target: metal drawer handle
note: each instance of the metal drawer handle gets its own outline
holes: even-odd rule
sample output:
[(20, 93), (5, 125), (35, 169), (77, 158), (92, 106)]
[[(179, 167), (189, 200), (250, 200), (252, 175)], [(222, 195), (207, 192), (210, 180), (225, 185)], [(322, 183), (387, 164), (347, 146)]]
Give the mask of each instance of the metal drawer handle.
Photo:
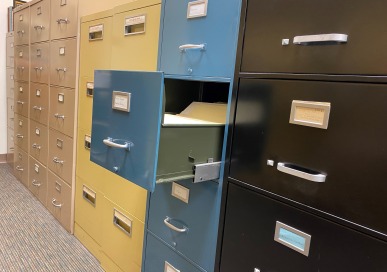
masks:
[(167, 216), (164, 220), (165, 225), (169, 228), (177, 232), (181, 233), (188, 232), (188, 228), (185, 226), (184, 225), (182, 229), (178, 228), (170, 223), (171, 218), (170, 218)]
[(43, 108), (42, 107), (34, 106), (33, 105), (33, 109), (36, 110), (42, 111)]
[(41, 146), (35, 143), (31, 145), (33, 146), (32, 147), (35, 149), (36, 149), (40, 150), (41, 148)]
[(23, 139), (25, 137), (23, 135), (19, 134), (17, 134), (16, 137), (19, 138)]
[(59, 24), (63, 23), (67, 24), (71, 21), (68, 20), (68, 18), (60, 18), (58, 19), (57, 20), (58, 25)]
[(24, 70), (26, 68), (24, 67), (17, 67), (18, 70)]
[(120, 212), (118, 210), (114, 209), (113, 220), (113, 224), (120, 229), (126, 234), (129, 236), (133, 235), (132, 234), (132, 220), (130, 219)]
[(53, 160), (54, 163), (58, 164), (62, 164), (63, 166), (64, 162), (64, 161), (59, 159), (58, 157), (54, 157)]
[(56, 68), (56, 71), (59, 72), (61, 71), (66, 72), (67, 70), (67, 68)]
[(179, 49), (181, 52), (185, 52), (186, 50), (193, 49), (199, 49), (203, 51), (207, 50), (206, 49), (206, 44), (186, 44), (179, 46)]
[(55, 112), (54, 117), (58, 119), (63, 119), (64, 121), (65, 117), (66, 116), (62, 115), (58, 114), (60, 113), (56, 113)]
[(25, 105), (24, 104), (26, 103), (24, 102), (19, 100), (18, 102), (17, 100), (17, 104)]
[(22, 35), (26, 32), (24, 30), (20, 30), (16, 32), (19, 34), (23, 34)]
[[(309, 169), (303, 169), (294, 165), (283, 163), (278, 163), (277, 166), (277, 170), (284, 173), (315, 182), (325, 182), (327, 175), (308, 170)], [(310, 173), (310, 172), (314, 172), (315, 173)]]
[(24, 171), (24, 169), (20, 166), (16, 166), (15, 170), (16, 169), (18, 171)]
[(41, 30), (45, 29), (46, 28), (42, 25), (36, 25), (38, 26), (34, 26), (35, 31), (36, 30), (40, 29)]
[(108, 137), (108, 138), (103, 140), (103, 143), (108, 146), (122, 149), (126, 149), (126, 150), (130, 151), (130, 148), (134, 145), (130, 142), (125, 142), (125, 144), (121, 144), (115, 143), (113, 138)]
[(306, 45), (319, 43), (330, 44), (335, 43), (339, 44), (343, 43), (347, 43), (348, 39), (348, 35), (344, 34), (341, 34), (334, 33), (330, 34), (323, 34), (313, 35), (295, 36), (293, 40), (293, 44), (300, 45)]
[(35, 70), (39, 70), (42, 71), (43, 69), (43, 67), (34, 67)]
[(63, 204), (58, 204), (57, 205), (56, 200), (54, 197), (52, 200), (52, 205), (58, 208), (61, 208)]
[(32, 185), (37, 186), (35, 187), (40, 187), (41, 185), (41, 183), (37, 183), (37, 180), (33, 179), (32, 181)]

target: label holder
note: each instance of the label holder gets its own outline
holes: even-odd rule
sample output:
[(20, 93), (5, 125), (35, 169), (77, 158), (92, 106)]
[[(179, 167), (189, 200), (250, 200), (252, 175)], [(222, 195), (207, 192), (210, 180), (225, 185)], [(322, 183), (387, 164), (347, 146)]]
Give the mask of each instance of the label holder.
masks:
[(308, 257), (310, 248), (311, 239), (311, 235), (307, 234), (303, 232), (278, 221), (276, 221), (274, 240), (279, 243)]

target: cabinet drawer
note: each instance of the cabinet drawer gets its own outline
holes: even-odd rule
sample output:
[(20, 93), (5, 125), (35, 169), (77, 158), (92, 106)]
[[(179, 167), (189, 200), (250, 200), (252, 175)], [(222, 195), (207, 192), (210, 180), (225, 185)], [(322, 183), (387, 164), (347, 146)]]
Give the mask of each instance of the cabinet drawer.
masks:
[(30, 146), (29, 151), (31, 156), (32, 156), (45, 166), (47, 166), (48, 148), (48, 128), (45, 126), (32, 120), (30, 120)]
[(9, 67), (14, 67), (14, 32), (10, 32), (6, 34), (6, 66)]
[(26, 152), (28, 152), (28, 140), (29, 124), (29, 119), (25, 117), (15, 113), (14, 118), (14, 127), (15, 133), (14, 140), (16, 145), (17, 145)]
[(89, 77), (94, 78), (94, 69), (109, 69), (111, 65), (112, 35), (112, 17), (113, 11), (107, 11), (83, 17), (81, 19), (80, 54), (80, 77)]
[(29, 159), (29, 189), (39, 200), (42, 204), (46, 206), (47, 192), (47, 171), (46, 167), (45, 167), (37, 161), (31, 157)]
[[(112, 68), (122, 70), (152, 71), (157, 69), (158, 48), (160, 21), (160, 15), (161, 7), (160, 0), (146, 0), (148, 1), (133, 2), (120, 6), (114, 9), (113, 26), (112, 57)], [(126, 60), (123, 56), (127, 56), (130, 61)]]
[(51, 36), (51, 40), (59, 39), (64, 38), (70, 37), (74, 37), (77, 35), (78, 17), (78, 0), (51, 0), (51, 22), (50, 26)]
[(70, 89), (50, 86), (50, 106), (49, 121), (50, 127), (55, 129), (73, 138), (74, 130), (74, 122), (75, 100), (75, 93), (74, 89)]
[(28, 4), (24, 6), (14, 9), (14, 15), (13, 13), (14, 23), (14, 41), (15, 45), (20, 45), (27, 44), (29, 43), (29, 39), (30, 17), (30, 8)]
[(82, 77), (84, 78), (80, 78), (79, 92), (78, 94), (79, 98), (78, 117), (78, 127), (79, 127), (88, 131), (91, 131), (92, 123), (92, 109), (93, 105), (94, 85), (94, 81), (92, 78), (86, 77)]
[(32, 82), (36, 82), (48, 84), (49, 82), (49, 66), (50, 58), (49, 60), (50, 54), (50, 44), (47, 42), (43, 43), (33, 44), (29, 47), (31, 48), (30, 56), (31, 54), (30, 67), (30, 73), (31, 71), (30, 79)]
[(387, 113), (383, 101), (387, 101), (387, 93), (384, 84), (341, 83), (327, 82), (247, 79), (240, 79), (230, 170), (230, 176), (236, 179), (279, 195), (382, 233), (387, 234), (387, 218), (380, 217), (380, 210), (387, 209), (384, 193), (387, 189), (384, 177), (387, 173), (387, 169), (381, 162), (387, 160), (387, 153), (381, 151), (387, 149), (386, 134)]
[(22, 115), (26, 117), (28, 117), (29, 109), (29, 83), (27, 82), (19, 82), (15, 81), (15, 90), (16, 90), (14, 94), (15, 99), (14, 102), (14, 112)]
[(20, 181), (27, 187), (28, 187), (28, 154), (19, 148), (20, 147), (15, 146), (14, 151), (14, 173), (16, 178)]
[(50, 47), (50, 84), (53, 85), (66, 87), (75, 88), (76, 70), (76, 66), (77, 48), (76, 39), (69, 39), (56, 41), (51, 42)]
[(27, 45), (24, 45), (20, 46), (15, 46), (15, 59), (14, 78), (17, 80), (25, 81), (29, 81), (29, 48), (31, 48)]
[(8, 68), (7, 66), (6, 71), (6, 81), (7, 97), (12, 98), (14, 98), (14, 68)]
[(147, 245), (145, 255), (144, 271), (174, 272), (201, 272), (206, 271), (195, 266), (190, 262), (167, 246), (157, 238), (148, 232), (147, 235)]
[[(7, 131), (7, 153), (9, 154), (13, 154), (14, 152), (14, 130), (12, 128), (8, 128)], [(8, 159), (7, 157), (7, 161), (9, 161)]]
[[(247, 12), (241, 71), (246, 72), (255, 72), (316, 74), (379, 75), (387, 73), (387, 69), (384, 64), (387, 59), (387, 54), (383, 50), (387, 45), (387, 38), (379, 35), (381, 27), (380, 23), (384, 18), (383, 10), (387, 9), (387, 3), (382, 1), (375, 1), (369, 4), (363, 1), (343, 1), (338, 6), (336, 1), (283, 1), (249, 1)], [(370, 43), (370, 41), (375, 41), (379, 42)], [(361, 10), (361, 17), (358, 16)]]
[[(158, 184), (155, 191), (151, 194), (149, 207), (148, 230), (154, 234), (176, 250), (206, 270), (211, 271), (213, 267), (214, 250), (213, 245), (216, 244), (216, 229), (218, 218), (216, 209), (217, 209), (218, 194), (219, 184), (214, 182), (207, 182), (195, 184), (190, 180), (173, 183)], [(176, 197), (183, 197), (187, 202)]]
[(71, 208), (72, 204), (71, 197), (71, 187), (49, 170), (48, 169), (47, 207), (48, 209), (61, 224), (69, 233), (72, 225), (71, 218)]
[[(164, 12), (160, 59), (160, 70), (167, 74), (195, 76), (202, 77), (222, 77), (229, 78), (233, 76), (235, 57), (235, 52), (240, 10), (240, 1), (230, 1), (226, 3), (221, 0), (216, 0), (210, 1), (189, 7), (192, 1), (186, 0), (176, 2), (176, 1), (167, 0), (164, 4)], [(195, 10), (199, 10), (203, 8), (207, 16), (187, 18), (190, 11), (194, 14)], [(189, 45), (196, 45), (193, 48)], [(205, 48), (200, 49), (201, 45)], [(208, 4), (208, 7), (202, 7)], [(181, 50), (178, 48), (187, 48)]]
[[(290, 266), (301, 272), (318, 271), (383, 271), (387, 269), (385, 258), (387, 251), (387, 243), (344, 227), (300, 210), (250, 191), (236, 185), (230, 184), (228, 192), (221, 261), (221, 271), (254, 271), (255, 267), (261, 271), (289, 271)], [(277, 222), (287, 225), (280, 227), (279, 232), (282, 244), (274, 239)], [(306, 256), (308, 242), (305, 238), (305, 234), (310, 236), (309, 252)], [(293, 249), (296, 245), (299, 251)], [(297, 230), (303, 232), (297, 234)]]
[(14, 116), (14, 99), (10, 98), (7, 98), (7, 115), (8, 121), (12, 118), (13, 120)]
[(42, 0), (30, 6), (31, 18), (30, 32), (31, 36), (30, 39), (31, 43), (41, 42), (49, 40), (50, 30), (50, 0)]
[(63, 134), (52, 129), (49, 129), (49, 149), (48, 166), (50, 170), (70, 184), (72, 183), (72, 177), (73, 155), (73, 140), (69, 137)]
[(38, 122), (47, 126), (48, 124), (49, 101), (49, 89), (48, 85), (44, 84), (35, 83), (31, 83), (30, 90), (30, 118)]

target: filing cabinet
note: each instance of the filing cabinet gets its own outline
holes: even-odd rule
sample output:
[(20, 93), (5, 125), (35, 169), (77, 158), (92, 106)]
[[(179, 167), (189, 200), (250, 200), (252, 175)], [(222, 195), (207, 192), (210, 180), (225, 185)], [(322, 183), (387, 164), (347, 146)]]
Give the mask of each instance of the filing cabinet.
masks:
[(21, 82), (15, 81), (15, 88), (16, 90), (14, 94), (15, 99), (14, 100), (14, 112), (22, 115), (26, 117), (30, 116), (29, 115), (29, 83), (27, 82)]
[(68, 39), (62, 40), (52, 41), (50, 45), (50, 84), (52, 85), (73, 88), (75, 88), (76, 68), (77, 44), (77, 39)]
[(47, 166), (48, 149), (48, 128), (44, 125), (32, 120), (30, 120), (30, 134), (29, 132), (30, 139), (29, 154), (41, 163), (46, 166)]
[(15, 46), (15, 65), (14, 78), (17, 80), (29, 82), (29, 46), (27, 45), (23, 45), (21, 46)]
[(6, 35), (6, 67), (14, 67), (14, 32), (8, 32)]
[(49, 103), (49, 89), (48, 85), (44, 84), (34, 83), (31, 82), (30, 89), (30, 119), (34, 120), (38, 122), (47, 126), (48, 125)]
[(30, 24), (30, 10), (29, 3), (27, 3), (23, 5), (15, 8), (13, 16), (14, 20), (14, 44), (17, 45), (27, 45), (29, 44)]
[(7, 127), (14, 129), (14, 99), (10, 98), (7, 98)]
[(75, 96), (75, 90), (73, 89), (50, 86), (50, 102), (49, 123), (50, 127), (55, 129), (65, 134), (70, 137), (72, 137), (74, 132), (74, 128)]
[(77, 35), (78, 17), (78, 0), (51, 0), (50, 5), (51, 10), (50, 29), (50, 36), (51, 40), (61, 39), (63, 38), (74, 37)]
[(31, 157), (29, 159), (29, 189), (38, 199), (42, 204), (46, 206), (47, 194), (47, 171), (46, 167), (41, 164), (37, 161)]
[(14, 68), (8, 67), (6, 69), (6, 83), (7, 93), (7, 97), (12, 98), (14, 98)]
[(14, 143), (14, 129), (8, 127), (7, 130), (7, 153), (6, 160), (9, 165), (13, 168), (14, 168), (14, 148), (15, 150)]
[(14, 139), (15, 145), (19, 146), (24, 152), (28, 152), (28, 132), (29, 119), (21, 115), (15, 113), (14, 118), (14, 130), (15, 134)]
[(94, 76), (92, 77), (83, 77), (79, 79), (80, 84), (78, 90), (79, 98), (78, 117), (78, 127), (84, 129), (85, 129), (91, 133), (92, 115), (93, 100), (94, 90), (94, 79), (93, 81)]
[(49, 78), (50, 46), (49, 42), (45, 42), (43, 43), (32, 44), (30, 47), (30, 78), (31, 82), (36, 82), (48, 84), (49, 82)]
[(16, 178), (20, 181), (21, 181), (24, 186), (28, 187), (28, 170), (29, 172), (28, 163), (28, 154), (17, 146), (15, 146), (14, 151), (14, 173)]
[(41, 42), (49, 40), (50, 30), (50, 0), (42, 0), (35, 2), (30, 7), (30, 15), (31, 19), (30, 26), (30, 41), (32, 45), (32, 43)]

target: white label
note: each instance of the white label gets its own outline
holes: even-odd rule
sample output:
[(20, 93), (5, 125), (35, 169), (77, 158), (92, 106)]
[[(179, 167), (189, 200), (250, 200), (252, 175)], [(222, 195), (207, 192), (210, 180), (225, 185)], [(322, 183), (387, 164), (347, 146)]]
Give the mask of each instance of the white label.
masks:
[(36, 171), (34, 172), (39, 173), (39, 165), (35, 164), (35, 168), (34, 166), (35, 170)]
[(196, 1), (192, 2), (189, 2), (188, 5), (187, 18), (193, 18), (202, 17), (206, 16), (207, 12), (207, 3), (204, 1)]
[(19, 17), (19, 21), (23, 21), (23, 15), (20, 15)]
[(64, 94), (58, 94), (58, 101), (60, 102), (64, 102)]
[(23, 121), (21, 119), (19, 122), (19, 126), (23, 127), (21, 126), (23, 126)]
[(60, 47), (59, 50), (59, 55), (65, 55), (65, 47)]
[(325, 129), (329, 128), (328, 127), (329, 118), (331, 105), (329, 102), (321, 102), (305, 101), (293, 100), (292, 102), (290, 119), (289, 122), (293, 124)]
[(188, 204), (189, 200), (189, 189), (178, 184), (174, 182), (172, 184), (172, 196), (173, 196)]
[(14, 45), (13, 41), (10, 45), (11, 49), (12, 47), (13, 49)]
[(85, 140), (86, 142), (91, 143), (91, 136), (87, 135), (85, 135)]
[(21, 50), (19, 53), (19, 57), (23, 57), (23, 52)]
[(40, 135), (40, 129), (38, 128), (37, 127), (35, 131), (36, 135)]
[(19, 87), (19, 92), (23, 92), (23, 87)]
[(61, 6), (63, 6), (67, 4), (67, 0), (61, 0), (60, 3)]
[(98, 25), (89, 27), (89, 33), (101, 32), (103, 31), (103, 27), (105, 27), (101, 24), (102, 25)]
[(10, 77), (12, 81), (14, 78), (14, 76), (12, 75)]
[(94, 89), (94, 83), (91, 82), (87, 82), (87, 86), (86, 84), (87, 89)]
[(164, 272), (179, 272), (181, 271), (177, 269), (170, 264), (166, 261), (165, 262)]
[(41, 49), (37, 49), (36, 55), (38, 56), (36, 57), (40, 57), (41, 55)]
[(41, 96), (41, 90), (37, 89), (36, 92), (36, 96), (39, 97)]
[(37, 15), (39, 15), (43, 12), (41, 12), (41, 7), (38, 7), (37, 10)]
[(300, 121), (313, 123), (322, 125), (325, 115), (325, 110), (320, 108), (311, 108), (299, 106), (295, 106), (295, 120)]
[(63, 146), (63, 141), (61, 139), (57, 139), (57, 144), (56, 144), (58, 148), (61, 148), (62, 150)]
[(141, 15), (141, 16), (130, 17), (125, 19), (125, 26), (129, 26), (134, 25), (141, 24), (145, 23), (146, 17), (145, 15)]
[(123, 111), (130, 112), (130, 105), (131, 93), (115, 91), (113, 91), (112, 108), (114, 109)]

